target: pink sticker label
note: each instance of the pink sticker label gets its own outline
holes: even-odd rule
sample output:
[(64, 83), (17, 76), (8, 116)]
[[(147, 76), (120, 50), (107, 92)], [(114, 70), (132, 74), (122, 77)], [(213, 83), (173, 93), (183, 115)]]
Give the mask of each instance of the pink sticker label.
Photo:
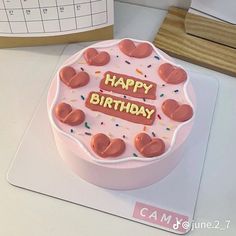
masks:
[(189, 220), (188, 216), (183, 215), (170, 211), (153, 206), (145, 204), (140, 202), (136, 202), (133, 213), (133, 217), (140, 220), (166, 228), (175, 231), (183, 233), (187, 232), (189, 228)]

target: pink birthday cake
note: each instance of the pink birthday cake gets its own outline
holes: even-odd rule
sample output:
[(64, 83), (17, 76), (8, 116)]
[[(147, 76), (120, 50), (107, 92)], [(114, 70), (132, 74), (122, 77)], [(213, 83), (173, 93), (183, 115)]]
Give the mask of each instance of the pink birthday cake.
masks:
[(123, 39), (100, 42), (80, 51), (67, 60), (60, 68), (52, 82), (48, 95), (48, 113), (56, 144), (59, 153), (67, 165), (78, 175), (85, 180), (99, 186), (112, 189), (131, 189), (143, 187), (154, 183), (166, 176), (173, 170), (182, 159), (184, 147), (193, 125), (195, 105), (194, 91), (189, 80), (188, 73), (168, 56), (148, 42), (130, 39)]

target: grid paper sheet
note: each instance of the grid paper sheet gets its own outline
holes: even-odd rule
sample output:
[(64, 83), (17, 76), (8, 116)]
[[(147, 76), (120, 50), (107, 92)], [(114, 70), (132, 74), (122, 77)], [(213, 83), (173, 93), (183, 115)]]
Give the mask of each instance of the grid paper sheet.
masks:
[(30, 37), (35, 36), (35, 37), (63, 35), (82, 32), (105, 27), (114, 24), (114, 0), (0, 0), (0, 36), (23, 37)]

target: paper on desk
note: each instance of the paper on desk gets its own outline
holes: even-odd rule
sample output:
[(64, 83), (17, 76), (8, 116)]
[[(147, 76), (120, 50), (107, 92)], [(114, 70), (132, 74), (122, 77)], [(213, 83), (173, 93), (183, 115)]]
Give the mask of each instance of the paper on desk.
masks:
[(93, 30), (111, 25), (114, 23), (114, 0), (0, 0), (0, 36), (21, 37), (35, 37), (63, 35)]
[(232, 24), (236, 24), (236, 1), (234, 0), (223, 0), (225, 1), (219, 0), (192, 0), (191, 7), (193, 9), (206, 14), (206, 16), (208, 15), (219, 19), (220, 20), (225, 21)]

